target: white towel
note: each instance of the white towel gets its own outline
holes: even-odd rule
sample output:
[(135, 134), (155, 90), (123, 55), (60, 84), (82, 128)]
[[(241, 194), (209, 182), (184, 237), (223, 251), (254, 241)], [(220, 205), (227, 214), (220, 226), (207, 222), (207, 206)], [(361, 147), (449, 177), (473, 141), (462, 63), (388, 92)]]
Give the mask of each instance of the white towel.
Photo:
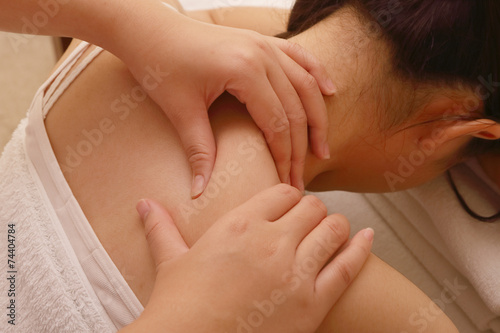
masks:
[[(444, 311), (451, 317), (462, 332), (500, 332), (500, 280), (499, 276), (500, 260), (500, 222), (493, 224), (486, 224), (475, 220), (466, 213), (460, 205), (444, 177), (440, 177), (432, 182), (411, 190), (387, 194), (356, 194), (341, 192), (329, 192), (317, 194), (327, 205), (331, 213), (336, 212), (343, 213), (349, 218), (354, 230), (369, 226), (375, 227), (376, 233), (374, 252), (394, 267), (401, 271), (439, 303), (444, 304)], [(499, 193), (497, 188), (487, 180), (474, 159), (453, 169), (454, 178), (461, 192), (472, 208), (485, 215), (491, 215), (500, 209)], [(446, 296), (441, 294), (445, 289), (454, 299), (454, 303), (449, 303)], [(433, 283), (440, 283), (440, 287), (436, 288)], [(470, 326), (472, 322), (476, 328)], [(465, 314), (469, 319), (463, 318)]]
[[(490, 324), (498, 318), (486, 305), (479, 295), (478, 291), (466, 277), (461, 273), (453, 262), (447, 259), (451, 256), (442, 239), (437, 232), (436, 228), (431, 224), (428, 216), (408, 193), (403, 192), (398, 194), (386, 195), (366, 195), (368, 199), (378, 212), (416, 258), (430, 273), (433, 278), (441, 285), (442, 290), (447, 292), (443, 295), (430, 295), (432, 299), (446, 311), (449, 305), (454, 302), (460, 307), (480, 331), (492, 328)], [(418, 224), (418, 228), (414, 224)]]
[[(74, 260), (64, 243), (67, 240), (61, 227), (51, 219), (52, 214), (44, 203), (43, 193), (40, 192), (30, 172), (30, 166), (26, 156), (24, 143), (26, 120), (23, 120), (13, 135), (12, 139), (5, 149), (0, 160), (0, 250), (2, 277), (0, 281), (0, 305), (3, 310), (0, 322), (0, 332), (111, 332), (116, 330), (101, 306), (87, 292), (74, 265)], [(15, 253), (13, 268), (7, 267), (7, 239), (9, 224), (15, 224)], [(11, 300), (15, 300), (15, 326), (8, 323), (7, 307)], [(5, 274), (12, 269), (15, 273), (12, 285)], [(7, 289), (15, 289), (15, 296), (8, 297)]]
[[(411, 221), (418, 229), (433, 235), (425, 238), (437, 237), (431, 243), (451, 261), (462, 274), (468, 278), (488, 307), (495, 314), (500, 316), (500, 220), (496, 223), (484, 223), (471, 218), (458, 202), (446, 180), (443, 177), (420, 187), (407, 192), (424, 208), (430, 219), (418, 221)], [(492, 215), (500, 210), (500, 192), (496, 192), (492, 184), (487, 184), (476, 173), (481, 169), (476, 167), (478, 162), (471, 161), (468, 165), (463, 164), (455, 168), (452, 173), (459, 190), (470, 207), (477, 212), (486, 216)], [(433, 225), (425, 223), (429, 220)], [(441, 243), (437, 238), (442, 239)]]

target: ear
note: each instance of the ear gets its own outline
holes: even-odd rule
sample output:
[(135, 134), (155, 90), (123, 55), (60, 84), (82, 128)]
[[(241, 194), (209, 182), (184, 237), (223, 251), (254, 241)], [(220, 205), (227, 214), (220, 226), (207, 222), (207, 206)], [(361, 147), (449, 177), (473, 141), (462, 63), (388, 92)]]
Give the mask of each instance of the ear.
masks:
[(445, 142), (460, 138), (473, 137), (489, 140), (496, 140), (500, 139), (500, 124), (492, 120), (486, 119), (480, 119), (478, 120), (470, 120), (454, 121), (443, 128), (443, 137), (445, 138)]
[[(441, 138), (441, 143), (447, 143), (454, 140), (459, 139), (467, 140), (473, 137), (489, 140), (496, 140), (500, 139), (500, 124), (490, 119), (472, 119), (482, 117), (481, 110), (483, 106), (482, 102), (466, 95), (437, 94), (426, 106), (424, 110), (424, 114), (431, 119), (437, 119), (441, 118), (441, 121), (436, 122), (435, 124)], [(472, 109), (469, 105), (471, 101), (476, 105)]]

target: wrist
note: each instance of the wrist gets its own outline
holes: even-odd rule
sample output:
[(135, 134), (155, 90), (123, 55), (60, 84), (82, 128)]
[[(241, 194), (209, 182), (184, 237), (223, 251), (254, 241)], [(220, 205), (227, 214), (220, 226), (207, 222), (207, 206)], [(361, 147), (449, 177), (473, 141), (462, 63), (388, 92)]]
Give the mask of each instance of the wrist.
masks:
[(114, 4), (108, 8), (108, 12), (100, 18), (102, 31), (106, 31), (106, 34), (100, 34), (100, 36), (94, 36), (91, 42), (100, 46), (117, 56), (126, 63), (132, 63), (139, 57), (147, 56), (150, 49), (155, 46), (160, 40), (167, 44), (173, 35), (170, 31), (174, 28), (183, 25), (188, 18), (177, 11), (167, 6), (161, 0), (144, 0), (140, 1), (130, 0), (110, 0)]
[(73, 21), (61, 30), (64, 35), (74, 37), (102, 47), (122, 59), (138, 52), (139, 48), (147, 42), (148, 37), (158, 33), (157, 27), (161, 27), (161, 33), (167, 34), (169, 29), (179, 24), (185, 17), (172, 5), (167, 6), (160, 0), (144, 0), (140, 1), (130, 0), (87, 0), (70, 2), (63, 6), (68, 6), (69, 16)]

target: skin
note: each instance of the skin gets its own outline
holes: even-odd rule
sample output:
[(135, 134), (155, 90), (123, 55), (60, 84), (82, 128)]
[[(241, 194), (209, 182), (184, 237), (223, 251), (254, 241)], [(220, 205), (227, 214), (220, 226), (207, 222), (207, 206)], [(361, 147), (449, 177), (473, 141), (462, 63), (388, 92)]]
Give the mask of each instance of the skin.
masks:
[[(157, 270), (157, 278), (152, 296), (141, 316), (132, 324), (120, 331), (124, 332), (241, 332), (242, 322), (248, 324), (249, 314), (256, 310), (255, 301), (265, 308), (266, 317), (260, 324), (257, 330), (261, 333), (283, 331), (292, 333), (313, 332), (319, 325), (326, 314), (361, 268), (369, 253), (373, 238), (373, 230), (363, 230), (327, 265), (329, 258), (341, 248), (348, 239), (349, 223), (345, 218), (339, 215), (326, 216), (326, 207), (314, 196), (303, 197), (298, 190), (287, 185), (280, 184), (258, 194), (242, 205), (220, 218), (190, 250), (167, 212), (156, 202), (142, 199), (136, 207), (143, 221), (146, 235)], [(283, 279), (293, 272), (301, 277), (298, 286), (294, 279)], [(220, 288), (214, 287), (221, 284), (230, 287), (231, 292), (221, 292)], [(253, 281), (250, 285), (242, 276), (251, 276)], [(299, 218), (303, 223), (296, 223)]]
[[(144, 197), (155, 198), (170, 211), (187, 245), (192, 247), (214, 221), (258, 192), (279, 183), (279, 178), (261, 132), (248, 115), (244, 106), (229, 95), (224, 95), (211, 107), (210, 118), (218, 149), (215, 171), (207, 192), (193, 202), (190, 197), (190, 173), (188, 161), (172, 125), (153, 101), (146, 100), (129, 112), (113, 110), (110, 106), (119, 95), (129, 93), (137, 84), (124, 65), (112, 55), (105, 53), (98, 57), (77, 79), (55, 105), (46, 120), (46, 126), (56, 156), (67, 180), (94, 230), (112, 259), (142, 303), (148, 302), (154, 284), (155, 268), (139, 217), (133, 219), (133, 207), (138, 200)], [(390, 138), (372, 125), (378, 112), (369, 94), (359, 99), (359, 82), (367, 82), (366, 71), (377, 73), (384, 68), (374, 68), (370, 57), (360, 56), (371, 49), (359, 54), (356, 67), (330, 55), (338, 46), (321, 44), (322, 54), (312, 41), (320, 35), (317, 30), (311, 30), (295, 39), (319, 57), (329, 58), (327, 68), (332, 71), (343, 73), (338, 79), (341, 89), (337, 97), (325, 99), (330, 119), (330, 131), (336, 135), (329, 137), (332, 161), (320, 161), (309, 151), (306, 160), (304, 179), (313, 186), (318, 178), (328, 172), (343, 187), (351, 186), (387, 189), (376, 172), (386, 167), (390, 169), (396, 163), (380, 154), (386, 146), (406, 157), (415, 149), (413, 141), (403, 140), (406, 144), (401, 148), (401, 137)], [(358, 277), (327, 316), (318, 332), (356, 332), (421, 331), (409, 319), (419, 309), (430, 307), (431, 301), (417, 288), (398, 273), (372, 255)], [(79, 165), (70, 168), (66, 163), (67, 147), (76, 147), (81, 140), (86, 140), (83, 131), (97, 128), (104, 117), (114, 120), (115, 128)], [(436, 157), (427, 160), (424, 168), (416, 173), (402, 185), (409, 186), (422, 182), (442, 172), (442, 159), (457, 151), (469, 138), (456, 137), (452, 140), (450, 135), (463, 129), (458, 125), (454, 132), (447, 134)], [(430, 332), (457, 332), (443, 312), (437, 312), (426, 328)], [(425, 117), (433, 116), (439, 107), (448, 103), (437, 93), (427, 105)], [(339, 35), (343, 32), (342, 15), (335, 15), (324, 22)], [(404, 137), (431, 133), (434, 125), (426, 125), (417, 130), (412, 127)], [(358, 184), (357, 177), (370, 173), (379, 177), (366, 185)], [(349, 151), (364, 152), (368, 155), (341, 157)], [(358, 167), (369, 163), (376, 166), (373, 171)], [(348, 114), (360, 122), (350, 124)], [(413, 122), (421, 121), (421, 113)], [(120, 230), (120, 237), (116, 237), (116, 230)]]
[[(134, 0), (76, 0), (68, 1), (58, 0), (42, 2), (35, 0), (12, 1), (0, 0), (0, 29), (11, 32), (75, 37), (100, 46), (114, 54), (124, 62), (137, 81), (143, 85), (144, 90), (163, 110), (178, 131), (193, 171), (191, 196), (196, 197), (202, 193), (210, 177), (215, 159), (216, 149), (207, 114), (207, 109), (217, 97), (227, 90), (248, 106), (249, 111), (260, 128), (264, 130), (277, 119), (284, 125), (284, 130), (268, 141), (281, 179), (303, 190), (302, 167), (307, 148), (307, 124), (311, 127), (310, 137), (314, 152), (321, 158), (328, 158), (326, 119), (326, 110), (322, 102), (322, 94), (334, 94), (335, 87), (318, 61), (308, 53), (282, 40), (261, 35), (253, 31), (208, 25), (185, 16), (177, 0), (164, 0), (182, 13), (179, 13), (164, 5), (163, 1), (155, 0), (138, 1)], [(165, 80), (155, 89), (149, 89), (144, 80), (150, 68), (170, 72), (170, 80)], [(19, 36), (13, 36), (11, 42), (16, 50), (28, 40)], [(193, 43), (185, 44), (186, 34)]]

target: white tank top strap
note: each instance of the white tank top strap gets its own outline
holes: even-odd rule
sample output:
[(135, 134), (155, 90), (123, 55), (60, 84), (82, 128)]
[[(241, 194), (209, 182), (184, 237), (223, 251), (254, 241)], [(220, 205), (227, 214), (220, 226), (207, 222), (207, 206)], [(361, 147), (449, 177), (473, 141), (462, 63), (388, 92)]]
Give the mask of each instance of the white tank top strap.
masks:
[[(51, 108), (58, 99), (75, 79), (104, 49), (97, 47), (91, 52), (74, 68), (76, 64), (81, 57), (83, 53), (87, 51), (92, 45), (86, 42), (81, 42), (62, 64), (58, 68), (51, 76), (40, 90), (44, 91), (42, 103), (42, 114), (44, 119)], [(50, 85), (46, 92), (47, 85)]]
[(142, 312), (144, 308), (128, 285), (125, 279), (113, 262), (95, 234), (64, 176), (63, 172), (54, 154), (44, 123), (44, 118), (54, 104), (75, 79), (103, 50), (97, 47), (91, 50), (92, 45), (82, 42), (58, 68), (42, 86), (35, 97), (29, 112), (25, 140), (25, 147), (30, 171), (39, 185), (39, 190), (45, 200), (47, 209), (50, 213), (54, 224), (60, 234), (66, 251), (79, 275), (79, 280), (92, 300), (92, 306), (101, 313), (101, 317), (117, 330), (133, 322)]

